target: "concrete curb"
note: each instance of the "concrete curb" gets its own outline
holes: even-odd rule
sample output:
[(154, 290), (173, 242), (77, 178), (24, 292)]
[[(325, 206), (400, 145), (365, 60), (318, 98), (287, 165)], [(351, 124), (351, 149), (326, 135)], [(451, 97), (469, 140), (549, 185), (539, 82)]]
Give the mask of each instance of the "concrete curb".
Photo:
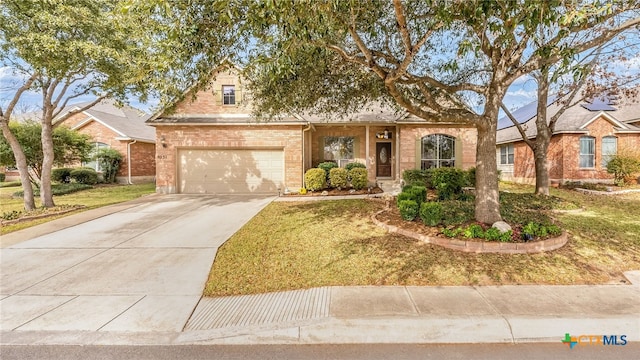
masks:
[(438, 237), (419, 234), (415, 232), (395, 226), (387, 224), (377, 219), (377, 216), (387, 210), (382, 210), (372, 215), (372, 220), (376, 225), (385, 229), (391, 233), (396, 233), (431, 244), (454, 250), (470, 253), (489, 253), (512, 254), (529, 254), (555, 250), (564, 246), (568, 240), (568, 236), (566, 232), (557, 237), (534, 242), (520, 243), (487, 242), (477, 241), (471, 241)]

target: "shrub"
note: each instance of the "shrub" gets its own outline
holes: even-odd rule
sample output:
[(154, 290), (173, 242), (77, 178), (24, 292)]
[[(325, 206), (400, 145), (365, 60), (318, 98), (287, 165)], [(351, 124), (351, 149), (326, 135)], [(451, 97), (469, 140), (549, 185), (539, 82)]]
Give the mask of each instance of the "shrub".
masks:
[(57, 168), (52, 170), (51, 177), (52, 180), (59, 183), (70, 183), (71, 179), (71, 178), (70, 174), (73, 169), (69, 168)]
[(122, 156), (117, 150), (110, 148), (100, 148), (96, 153), (93, 158), (98, 162), (103, 170), (104, 182), (108, 183), (112, 183), (116, 181), (116, 175), (119, 169), (120, 165), (122, 161)]
[(305, 174), (305, 181), (306, 189), (313, 191), (320, 190), (325, 188), (326, 181), (325, 170), (317, 168), (313, 168), (308, 170)]
[[(52, 184), (52, 194), (55, 196), (65, 195), (87, 189), (93, 188), (93, 186), (87, 184), (75, 183), (65, 183), (61, 184)], [(13, 194), (13, 196), (18, 197), (22, 197), (25, 193), (22, 191), (18, 191)], [(35, 197), (40, 195), (40, 189), (36, 188), (34, 192)]]
[(413, 185), (424, 186), (431, 189), (431, 184), (430, 177), (431, 171), (427, 170), (414, 169), (412, 170), (405, 170), (403, 173), (403, 179), (406, 185), (412, 186)]
[(467, 238), (483, 238), (484, 234), (484, 230), (483, 229), (480, 225), (476, 224), (472, 224), (463, 231), (463, 236)]
[(476, 183), (476, 168), (474, 167), (472, 167), (466, 171), (466, 182), (465, 186), (470, 187), (475, 187)]
[(325, 171), (325, 180), (328, 181), (330, 177), (330, 171), (332, 168), (336, 168), (339, 166), (334, 162), (329, 162), (331, 161), (327, 162), (323, 162), (318, 164), (317, 168), (321, 169)]
[(416, 218), (419, 212), (419, 206), (415, 201), (411, 200), (403, 200), (398, 203), (399, 212), (403, 220), (412, 221)]
[(332, 168), (329, 173), (330, 183), (332, 187), (339, 188), (346, 188), (348, 184), (348, 179), (347, 181), (348, 174), (347, 170), (343, 168)]
[(443, 203), (443, 224), (446, 226), (456, 225), (460, 225), (474, 219), (474, 204), (470, 202), (455, 200), (451, 200)]
[(425, 225), (430, 226), (437, 226), (441, 222), (443, 214), (443, 209), (441, 204), (436, 202), (425, 202), (420, 205), (420, 209), (419, 213), (420, 217)]
[(365, 188), (368, 184), (368, 171), (364, 168), (354, 168), (348, 172), (348, 175), (351, 180), (351, 184), (354, 189), (359, 190)]
[(461, 193), (462, 187), (467, 183), (467, 176), (465, 171), (457, 168), (445, 167), (431, 170), (431, 181), (433, 185), (438, 192), (439, 200), (446, 200), (454, 198)]
[(625, 186), (627, 178), (636, 173), (640, 172), (640, 159), (632, 156), (619, 155), (615, 155), (607, 164), (607, 172), (614, 174), (614, 184), (618, 186)]
[(70, 173), (70, 177), (78, 183), (83, 184), (95, 185), (98, 181), (98, 175), (96, 171), (92, 169), (88, 168), (75, 168)]
[(366, 169), (366, 165), (358, 162), (353, 162), (351, 163), (346, 164), (345, 168), (347, 171), (347, 172), (355, 168), (361, 168)]
[(307, 189), (303, 187), (301, 189), (300, 187), (299, 194), (302, 195), (306, 195), (307, 193)]
[(6, 178), (6, 174), (4, 173), (0, 173), (0, 182), (4, 182)]
[(397, 201), (398, 202), (402, 200), (412, 200), (416, 202), (420, 206), (426, 199), (426, 188), (422, 186), (405, 186), (400, 194), (398, 194)]

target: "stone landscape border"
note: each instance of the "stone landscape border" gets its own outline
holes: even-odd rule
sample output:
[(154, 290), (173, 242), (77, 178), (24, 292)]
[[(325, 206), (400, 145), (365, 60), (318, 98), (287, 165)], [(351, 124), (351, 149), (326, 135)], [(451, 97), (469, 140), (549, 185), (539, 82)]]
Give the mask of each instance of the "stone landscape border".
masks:
[(512, 254), (524, 254), (537, 253), (559, 249), (567, 243), (568, 239), (567, 233), (563, 232), (560, 236), (533, 242), (517, 243), (471, 241), (431, 236), (421, 234), (399, 227), (393, 225), (389, 225), (377, 219), (377, 216), (387, 210), (382, 210), (372, 215), (372, 220), (376, 225), (386, 229), (389, 233), (395, 233), (416, 239), (427, 243), (436, 245), (450, 249), (470, 253), (489, 253)]

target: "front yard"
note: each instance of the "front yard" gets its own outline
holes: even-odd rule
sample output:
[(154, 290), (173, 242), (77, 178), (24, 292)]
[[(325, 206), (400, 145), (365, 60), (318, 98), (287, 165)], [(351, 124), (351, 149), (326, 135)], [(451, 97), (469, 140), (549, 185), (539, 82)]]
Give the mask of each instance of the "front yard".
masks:
[[(399, 235), (387, 233), (373, 224), (369, 217), (385, 205), (383, 200), (351, 200), (296, 203), (280, 202), (272, 203), (234, 235), (219, 251), (211, 271), (205, 290), (207, 296), (249, 294), (324, 286), (375, 285), (492, 285), (515, 284), (583, 284), (624, 283), (623, 271), (640, 269), (640, 194), (608, 196), (585, 195), (574, 191), (553, 189), (553, 195), (578, 205), (583, 211), (558, 212), (552, 215), (571, 235), (567, 245), (556, 251), (530, 255), (470, 254), (445, 249)], [(503, 189), (515, 193), (530, 193), (532, 187), (503, 184)]]

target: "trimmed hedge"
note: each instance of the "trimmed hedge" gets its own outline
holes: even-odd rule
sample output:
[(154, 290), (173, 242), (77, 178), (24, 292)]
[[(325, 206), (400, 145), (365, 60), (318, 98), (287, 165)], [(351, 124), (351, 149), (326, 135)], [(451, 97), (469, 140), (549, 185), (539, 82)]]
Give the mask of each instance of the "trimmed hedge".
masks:
[(336, 188), (346, 188), (348, 184), (348, 173), (346, 169), (342, 168), (331, 168), (329, 174), (330, 182), (330, 186)]
[(318, 168), (313, 168), (308, 170), (305, 174), (305, 181), (306, 189), (313, 191), (321, 190), (321, 189), (325, 188), (326, 183), (326, 179), (325, 170)]
[(357, 162), (354, 162), (346, 164), (345, 168), (348, 172), (349, 171), (355, 168), (366, 168), (365, 164), (364, 164)]
[(405, 186), (400, 194), (399, 193), (397, 199), (398, 205), (401, 200), (412, 200), (416, 202), (419, 206), (426, 201), (426, 197), (427, 191), (425, 187), (421, 186)]
[(402, 200), (398, 202), (398, 208), (402, 219), (408, 221), (413, 221), (417, 216), (419, 212), (419, 206), (415, 201), (411, 200)]
[(71, 179), (71, 173), (73, 169), (71, 168), (57, 168), (52, 170), (51, 177), (52, 180), (59, 183), (70, 183)]
[(419, 215), (421, 219), (425, 225), (430, 226), (437, 226), (442, 220), (444, 212), (441, 204), (436, 202), (425, 202), (420, 205)]
[(95, 185), (98, 181), (98, 175), (96, 171), (92, 169), (88, 168), (79, 168), (73, 169), (70, 173), (70, 177), (78, 183), (82, 184)]
[(366, 168), (353, 168), (348, 172), (348, 176), (351, 180), (351, 184), (353, 188), (357, 190), (364, 189), (368, 184), (368, 173)]
[(330, 170), (339, 166), (334, 162), (326, 161), (328, 162), (323, 162), (318, 164), (317, 168), (321, 169), (325, 171), (325, 177), (326, 181), (329, 181), (330, 175)]
[(403, 179), (406, 185), (409, 186), (417, 185), (418, 186), (424, 186), (428, 188), (431, 188), (430, 174), (430, 170), (411, 169), (413, 170), (405, 170), (403, 173)]
[(461, 169), (448, 167), (441, 167), (443, 168), (431, 169), (431, 181), (438, 193), (439, 200), (446, 200), (453, 199), (462, 193), (462, 188), (467, 184), (467, 173)]

